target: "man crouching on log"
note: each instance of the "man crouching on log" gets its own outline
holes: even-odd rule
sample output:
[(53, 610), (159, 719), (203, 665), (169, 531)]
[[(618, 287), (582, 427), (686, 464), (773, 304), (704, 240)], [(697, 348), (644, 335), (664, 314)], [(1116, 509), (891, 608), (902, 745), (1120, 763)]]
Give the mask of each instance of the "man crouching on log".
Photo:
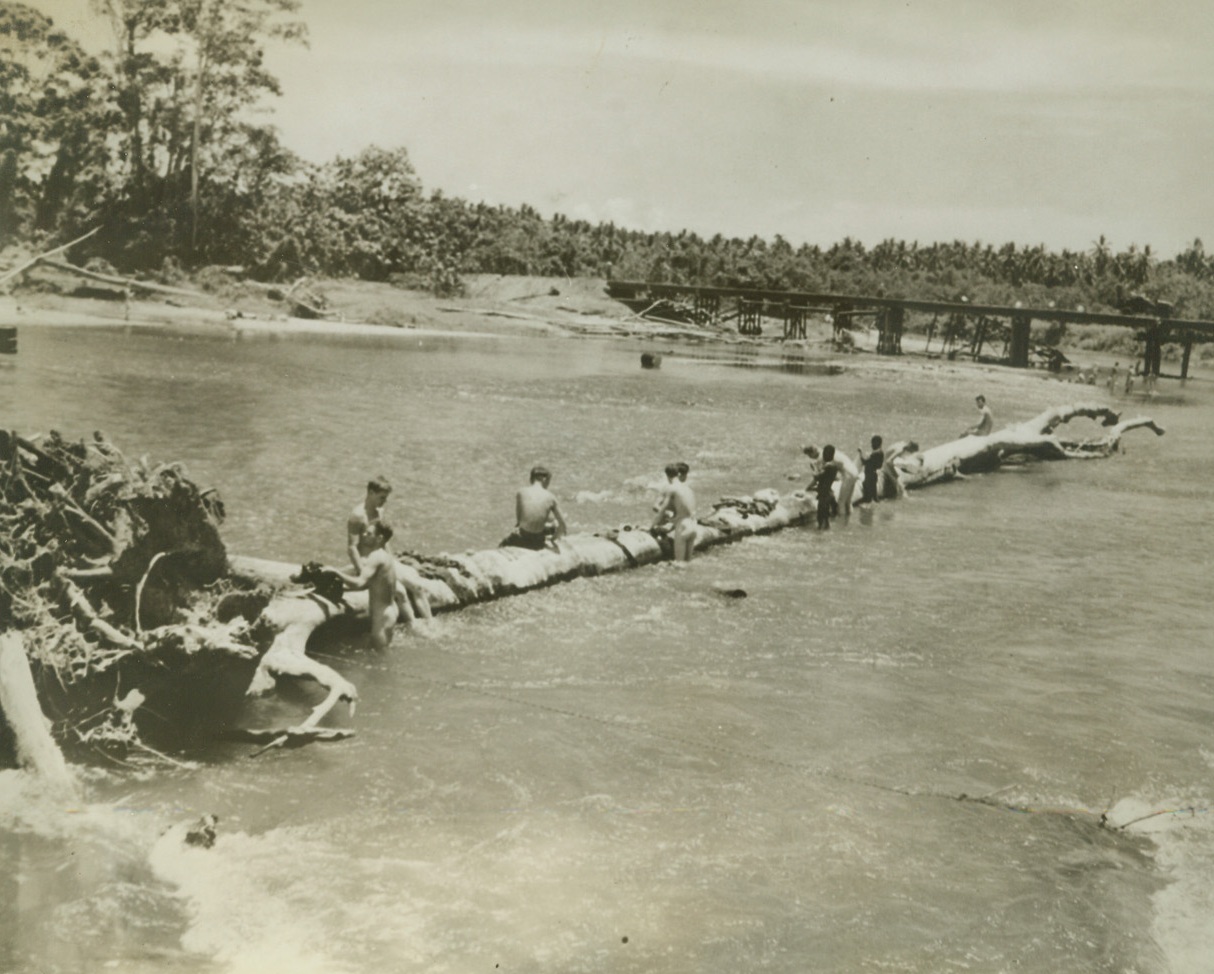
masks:
[(350, 589), (367, 589), (369, 602), (368, 610), (372, 644), (376, 649), (384, 649), (391, 643), (394, 627), (400, 615), (399, 600), (408, 598), (398, 585), (395, 559), (386, 547), (393, 534), (392, 526), (381, 517), (371, 523), (367, 536), (371, 550), (363, 558), (359, 575), (339, 571), (335, 572)]

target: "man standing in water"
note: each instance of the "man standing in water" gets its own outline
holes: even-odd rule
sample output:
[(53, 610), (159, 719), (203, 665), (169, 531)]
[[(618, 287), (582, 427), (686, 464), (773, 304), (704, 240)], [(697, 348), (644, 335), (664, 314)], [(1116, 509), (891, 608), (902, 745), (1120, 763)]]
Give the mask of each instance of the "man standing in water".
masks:
[(843, 472), (842, 466), (836, 458), (836, 452), (833, 445), (826, 445), (821, 451), (821, 463), (813, 480), (806, 488), (815, 492), (817, 512), (817, 525), (820, 530), (829, 530), (829, 521), (836, 508), (832, 487), (836, 478)]
[(882, 447), (882, 436), (874, 435), (871, 439), (872, 452), (866, 455), (861, 447), (858, 451), (864, 472), (861, 503), (874, 503), (880, 500), (878, 488), (879, 478), (885, 463), (885, 457)]
[[(378, 549), (373, 534), (374, 526), (381, 520), (383, 508), (392, 490), (391, 484), (382, 475), (368, 481), (365, 500), (355, 507), (348, 518), (347, 527), (347, 550), (356, 575), (361, 574), (365, 558)], [(398, 584), (396, 603), (401, 618), (412, 627), (419, 613), (424, 620), (432, 618), (428, 597), (425, 592), (401, 580)], [(413, 611), (415, 602), (417, 606), (417, 612)]]
[(386, 546), (393, 534), (393, 528), (383, 519), (378, 516), (364, 536), (366, 553), (360, 556), (360, 566), (357, 574), (335, 571), (349, 589), (367, 589), (369, 602), (368, 611), (372, 644), (376, 649), (384, 649), (390, 644), (397, 619), (400, 601), (395, 559)]
[(979, 421), (973, 426), (964, 431), (963, 436), (973, 435), (978, 436), (988, 435), (993, 430), (993, 415), (983, 395), (978, 395), (975, 400), (978, 409), (980, 413)]
[[(836, 466), (836, 475), (840, 482), (840, 487), (837, 499), (832, 492), (830, 499), (831, 516), (850, 514), (855, 485), (859, 477), (859, 470), (850, 457), (832, 448), (832, 461)], [(802, 452), (811, 459), (811, 474), (815, 477), (823, 470), (825, 462), (824, 450), (820, 453), (818, 447), (812, 444), (804, 446)]]
[[(665, 468), (670, 482), (669, 490), (650, 530), (658, 530), (668, 515), (674, 520), (671, 532), (675, 561), (690, 561), (698, 534), (697, 521), (694, 513), (696, 502), (694, 493), (685, 480), (690, 468), (685, 464), (675, 464)], [(673, 467), (674, 477), (670, 476)]]
[(516, 527), (513, 533), (501, 542), (499, 547), (519, 547), (535, 550), (542, 550), (548, 547), (549, 534), (554, 541), (565, 534), (567, 529), (556, 498), (548, 489), (552, 475), (544, 466), (537, 466), (531, 469), (529, 485), (519, 490), (516, 495)]

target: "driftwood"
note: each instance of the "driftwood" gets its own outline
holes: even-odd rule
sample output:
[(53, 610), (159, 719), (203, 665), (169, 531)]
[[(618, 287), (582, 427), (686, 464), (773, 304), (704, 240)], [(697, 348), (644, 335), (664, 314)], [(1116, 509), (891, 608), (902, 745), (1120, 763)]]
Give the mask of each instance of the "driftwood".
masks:
[(91, 237), (99, 231), (102, 227), (97, 227), (85, 234), (67, 243), (32, 258), (15, 268), (0, 276), (0, 286), (13, 279), (17, 278), (40, 262), (45, 261), (54, 256), (65, 252), (72, 247)]
[(52, 738), (47, 720), (40, 707), (23, 641), (17, 632), (0, 633), (0, 713), (7, 721), (15, 738), (17, 759), (66, 795), (75, 793), (75, 782), (60, 751)]
[(205, 295), (195, 291), (163, 285), (86, 270), (71, 264), (40, 257), (37, 261), (57, 270), (65, 272), (132, 291), (137, 291), (196, 299), (205, 299)]
[[(916, 488), (970, 474), (997, 469), (1001, 464), (1020, 457), (1047, 460), (1104, 458), (1117, 450), (1123, 434), (1136, 428), (1147, 428), (1161, 436), (1165, 431), (1146, 416), (1123, 421), (1118, 413), (1104, 405), (1084, 403), (1052, 408), (1030, 419), (983, 436), (968, 435), (921, 452), (905, 452), (895, 460), (894, 464), (904, 488)], [(1056, 429), (1079, 417), (1098, 421), (1105, 431), (1103, 435), (1086, 440), (1068, 439), (1057, 434)]]
[[(186, 724), (195, 719), (194, 710), (207, 710), (232, 671), (252, 672), (260, 653), (244, 619), (232, 612), (221, 619), (215, 609), (230, 587), (224, 577), (228, 558), (218, 531), (222, 505), (212, 492), (198, 490), (179, 466), (131, 462), (99, 434), (89, 441), (69, 442), (55, 433), (38, 441), (0, 430), (0, 631), (21, 631), (35, 682), (62, 742), (91, 749), (137, 745), (143, 728), (166, 729), (165, 713)], [(139, 708), (145, 698), (155, 706)]]

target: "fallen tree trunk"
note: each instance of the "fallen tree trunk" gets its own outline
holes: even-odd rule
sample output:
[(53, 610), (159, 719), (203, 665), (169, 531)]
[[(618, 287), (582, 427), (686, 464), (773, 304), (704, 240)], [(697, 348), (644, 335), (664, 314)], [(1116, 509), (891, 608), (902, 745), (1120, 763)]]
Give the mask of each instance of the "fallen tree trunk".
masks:
[(17, 760), (67, 795), (75, 792), (75, 783), (62, 754), (52, 738), (47, 720), (40, 707), (23, 641), (17, 632), (0, 633), (0, 712), (12, 730)]
[[(176, 466), (133, 465), (100, 436), (88, 443), (69, 444), (54, 434), (43, 444), (0, 431), (0, 460), (7, 475), (0, 497), (0, 626), (26, 630), (39, 692), (63, 742), (96, 746), (136, 744), (146, 728), (174, 730), (180, 747), (231, 735), (244, 698), (269, 691), (284, 677), (316, 681), (327, 693), (300, 724), (249, 732), (267, 748), (342, 738), (352, 732), (319, 727), (322, 720), (343, 701), (354, 711), (358, 689), (339, 672), (307, 655), (312, 637), (336, 623), (366, 618), (366, 592), (324, 594), (295, 580), (297, 565), (228, 556), (216, 530), (223, 505), (208, 491), (199, 491)], [(399, 555), (397, 572), (405, 587), (434, 612), (444, 612), (561, 582), (655, 563), (670, 557), (670, 541), (661, 535), (625, 527), (595, 535), (567, 535), (551, 549), (496, 548), (457, 555)], [(1055, 408), (985, 437), (965, 437), (921, 452), (912, 442), (891, 446), (883, 473), (884, 496), (990, 468), (1017, 457), (1064, 459), (1109, 456), (1127, 431), (1145, 426), (1160, 435), (1164, 431), (1145, 416), (1125, 421), (1105, 406), (1080, 404)], [(725, 498), (697, 526), (696, 550), (806, 522), (817, 509), (813, 496), (799, 490), (784, 497), (766, 489), (748, 497)], [(1100, 422), (1101, 435), (1085, 439), (1065, 439), (1058, 430), (1078, 417)]]
[[(592, 576), (655, 563), (669, 556), (670, 542), (647, 531), (624, 528), (599, 535), (572, 535), (561, 538), (554, 548), (538, 551), (508, 547), (435, 558), (408, 556), (397, 559), (397, 572), (406, 587), (422, 592), (435, 613), (524, 592), (575, 578)], [(367, 614), (366, 592), (350, 592), (341, 605), (298, 587), (271, 601), (257, 622), (278, 632), (261, 661), (247, 692), (255, 695), (269, 691), (281, 677), (304, 677), (314, 679), (330, 692), (309, 718), (311, 726), (342, 699), (354, 706), (358, 692), (341, 675), (305, 655), (312, 635), (332, 620)], [(816, 510), (812, 496), (798, 491), (782, 498), (767, 489), (751, 497), (725, 499), (699, 523), (695, 548), (700, 550), (751, 535), (768, 533), (808, 520)], [(246, 557), (232, 557), (231, 566), (239, 574), (276, 586), (289, 586), (298, 566)]]
[[(1074, 404), (1052, 408), (1030, 419), (983, 436), (969, 435), (919, 452), (905, 451), (893, 463), (904, 488), (916, 488), (970, 474), (997, 469), (1003, 463), (1015, 458), (1032, 458), (1041, 460), (1088, 459), (1108, 456), (1117, 450), (1123, 433), (1138, 428), (1147, 428), (1161, 436), (1165, 431), (1146, 416), (1122, 421), (1118, 412), (1100, 404)], [(1077, 418), (1087, 418), (1099, 422), (1105, 431), (1102, 435), (1087, 439), (1064, 439), (1055, 432), (1058, 428)]]
[(99, 231), (102, 227), (95, 228), (75, 239), (32, 258), (13, 269), (0, 276), (0, 286), (18, 277), (41, 262), (46, 261), (51, 257), (64, 252), (79, 243), (91, 237)]
[[(532, 551), (518, 548), (499, 548), (434, 559), (411, 556), (398, 559), (398, 575), (407, 586), (422, 591), (436, 613), (568, 580), (654, 563), (670, 555), (668, 546), (647, 531), (624, 529), (599, 535), (575, 535), (562, 538), (555, 550)], [(906, 488), (921, 487), (976, 471), (992, 469), (1015, 456), (1049, 459), (1090, 458), (1112, 454), (1126, 431), (1141, 427), (1164, 433), (1150, 418), (1121, 421), (1119, 415), (1104, 406), (1080, 404), (1053, 408), (1031, 419), (984, 437), (968, 436), (921, 452), (912, 444), (895, 444), (882, 474), (882, 496), (896, 497)], [(349, 593), (340, 605), (309, 591), (295, 591), (272, 600), (259, 621), (277, 632), (250, 686), (250, 694), (265, 693), (283, 676), (314, 678), (330, 692), (312, 716), (322, 715), (344, 698), (353, 705), (357, 695), (353, 687), (331, 669), (307, 657), (308, 641), (331, 620), (366, 615), (366, 593)], [(812, 495), (799, 491), (781, 498), (769, 489), (750, 497), (725, 499), (698, 525), (697, 550), (750, 535), (766, 533), (807, 521), (817, 509)], [(237, 572), (279, 586), (289, 586), (296, 566), (238, 556), (230, 561)], [(1055, 435), (1056, 428), (1082, 416), (1099, 421), (1107, 432), (1095, 439), (1065, 440)], [(855, 482), (857, 501), (863, 484)]]
[(46, 257), (40, 257), (37, 261), (55, 269), (100, 282), (130, 290), (195, 299), (205, 299), (205, 295), (195, 291), (85, 270), (72, 264), (51, 260)]

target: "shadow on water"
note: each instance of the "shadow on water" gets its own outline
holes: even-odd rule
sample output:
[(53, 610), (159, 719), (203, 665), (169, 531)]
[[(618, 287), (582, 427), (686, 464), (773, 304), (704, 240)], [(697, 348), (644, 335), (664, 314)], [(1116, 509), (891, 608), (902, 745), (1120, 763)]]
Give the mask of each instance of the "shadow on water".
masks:
[(831, 376), (843, 374), (847, 368), (833, 359), (813, 357), (809, 355), (782, 353), (777, 355), (775, 351), (762, 348), (727, 348), (705, 352), (690, 352), (680, 349), (677, 357), (679, 361), (722, 366), (746, 370), (781, 372), (794, 375)]

